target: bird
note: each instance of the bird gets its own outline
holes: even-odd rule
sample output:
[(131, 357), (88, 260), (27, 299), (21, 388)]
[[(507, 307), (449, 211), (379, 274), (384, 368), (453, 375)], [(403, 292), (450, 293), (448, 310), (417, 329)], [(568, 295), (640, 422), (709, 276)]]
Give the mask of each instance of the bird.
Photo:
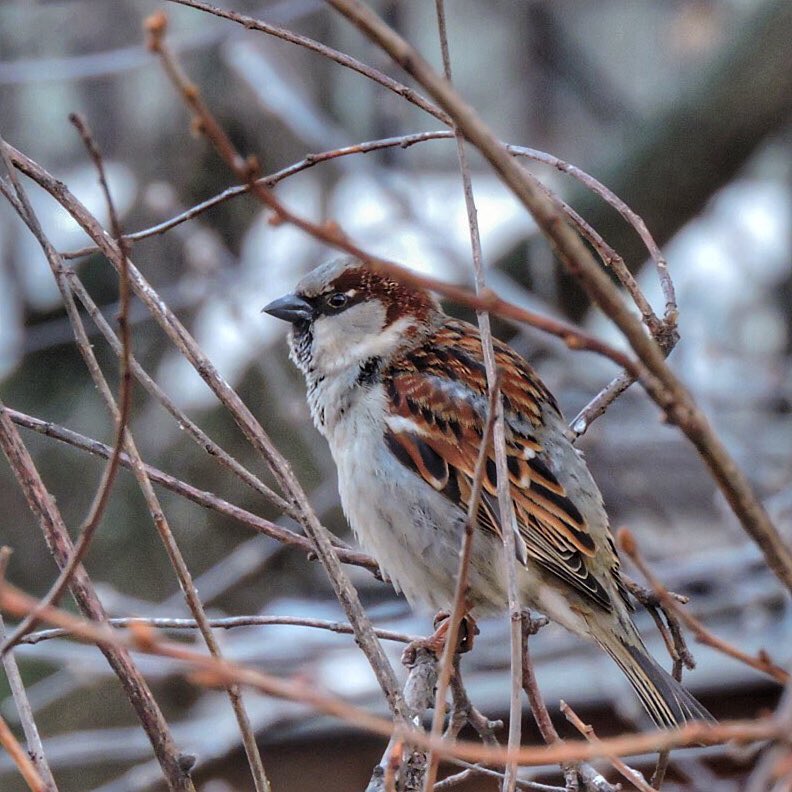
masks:
[[(342, 508), (359, 542), (377, 560), (384, 578), (416, 608), (450, 609), (453, 601), (458, 560), (488, 408), (488, 388), (479, 329), (445, 314), (435, 296), (348, 256), (330, 260), (307, 273), (292, 292), (268, 304), (262, 311), (289, 323), (289, 355), (305, 377), (308, 405), (316, 428), (326, 438), (337, 470)], [(508, 345), (493, 338), (495, 361), (499, 371), (511, 500), (513, 504), (518, 584), (522, 607), (535, 609), (574, 633), (596, 642), (625, 674), (651, 719), (659, 728), (673, 728), (691, 721), (714, 721), (709, 712), (649, 654), (630, 614), (634, 608), (620, 573), (620, 564), (602, 497), (582, 455), (567, 438), (566, 425), (555, 398), (529, 364)], [(503, 561), (503, 528), (497, 506), (497, 468), (490, 440), (469, 570), (467, 601), (475, 617), (505, 611), (508, 602)]]

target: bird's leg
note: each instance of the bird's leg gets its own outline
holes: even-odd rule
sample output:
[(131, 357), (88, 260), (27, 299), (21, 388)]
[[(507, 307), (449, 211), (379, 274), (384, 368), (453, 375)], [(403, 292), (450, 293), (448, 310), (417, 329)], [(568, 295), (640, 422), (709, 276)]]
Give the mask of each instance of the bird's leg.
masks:
[[(411, 658), (415, 657), (419, 649), (424, 649), (433, 653), (437, 658), (441, 657), (444, 649), (447, 635), (450, 625), (451, 614), (447, 611), (441, 610), (436, 615), (433, 622), (434, 633), (428, 637), (414, 641), (407, 645), (402, 656), (402, 664), (411, 665)], [(475, 635), (479, 632), (475, 619), (468, 612), (460, 621), (456, 654), (462, 654), (471, 650), (473, 645)]]

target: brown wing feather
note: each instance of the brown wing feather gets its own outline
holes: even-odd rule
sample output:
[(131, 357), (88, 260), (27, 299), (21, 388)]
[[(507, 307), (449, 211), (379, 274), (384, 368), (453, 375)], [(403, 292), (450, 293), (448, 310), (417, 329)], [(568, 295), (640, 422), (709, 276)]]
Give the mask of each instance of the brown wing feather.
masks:
[[(409, 420), (386, 432), (386, 440), (398, 460), (466, 511), (470, 498), (473, 474), (483, 431), (486, 378), (478, 336), (474, 329), (451, 320), (423, 345), (397, 361), (383, 377), (391, 415)], [(544, 450), (535, 435), (543, 419), (540, 401), (558, 412), (554, 399), (527, 363), (508, 347), (496, 342), (496, 360), (504, 374), (501, 385), (509, 426), (507, 430), (507, 458), (511, 488), (521, 538), (527, 553), (533, 560), (607, 610), (612, 608), (611, 598), (588, 566), (597, 549), (583, 516), (547, 463)], [(478, 523), (482, 529), (501, 535), (496, 505), (497, 479), (493, 450), (490, 446)], [(621, 592), (617, 559), (614, 551), (612, 573)]]

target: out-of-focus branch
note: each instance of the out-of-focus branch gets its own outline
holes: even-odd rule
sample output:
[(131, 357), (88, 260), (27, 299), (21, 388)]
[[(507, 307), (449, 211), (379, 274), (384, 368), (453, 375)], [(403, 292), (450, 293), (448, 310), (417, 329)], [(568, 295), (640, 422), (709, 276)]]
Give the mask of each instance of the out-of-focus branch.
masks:
[[(27, 754), (32, 762), (46, 792), (57, 792), (57, 788), (49, 765), (47, 761), (42, 742), (16, 661), (13, 651), (8, 651), (3, 655), (2, 662), (27, 743)], [(5, 627), (2, 615), (0, 615), (0, 642), (4, 641), (6, 637)], [(0, 556), (0, 580), (3, 576), (3, 558)], [(10, 553), (9, 548), (0, 548), (0, 553), (5, 553)]]
[[(629, 767), (620, 759), (614, 756), (607, 756), (608, 760), (614, 768), (627, 780), (641, 792), (659, 792), (654, 787), (650, 786), (639, 772)], [(574, 710), (562, 699), (560, 706), (562, 712), (570, 723), (590, 742), (597, 743), (598, 739), (592, 726), (583, 722)]]
[(10, 756), (31, 792), (49, 792), (37, 769), (16, 738), (4, 719), (0, 715), (0, 744)]
[[(165, 641), (149, 628), (138, 628), (125, 635), (107, 625), (82, 620), (60, 609), (47, 607), (41, 617), (52, 625), (66, 629), (80, 640), (101, 646), (121, 647), (177, 660), (192, 672), (191, 679), (206, 685), (242, 684), (272, 696), (306, 704), (325, 714), (340, 718), (353, 727), (391, 738), (402, 739), (418, 747), (437, 752), (440, 756), (499, 765), (511, 763), (532, 766), (587, 760), (600, 757), (621, 756), (690, 745), (713, 745), (731, 741), (744, 744), (762, 740), (788, 741), (787, 723), (774, 719), (723, 722), (715, 724), (694, 722), (678, 728), (607, 738), (592, 743), (568, 741), (562, 745), (527, 747), (511, 750), (500, 746), (437, 738), (404, 721), (392, 722), (322, 692), (300, 680), (283, 680), (266, 673), (196, 651), (185, 644)], [(22, 617), (37, 606), (37, 600), (7, 583), (0, 582), (0, 609), (15, 617)]]
[[(177, 749), (167, 724), (145, 681), (124, 647), (102, 644), (101, 649), (113, 669), (118, 676), (152, 746), (169, 787), (174, 792), (194, 792), (194, 787), (188, 771), (182, 766), (180, 753)], [(25, 496), (31, 510), (38, 520), (50, 551), (61, 568), (65, 565), (74, 548), (65, 525), (52, 497), (46, 488), (4, 405), (0, 401), (0, 445)], [(81, 611), (90, 619), (101, 624), (107, 618), (91, 582), (81, 565), (77, 567), (70, 583), (70, 589)], [(17, 614), (23, 618), (35, 609), (34, 601), (31, 607), (27, 607)]]
[(570, 273), (576, 277), (592, 299), (623, 333), (640, 360), (652, 376), (639, 377), (645, 389), (671, 422), (678, 426), (695, 446), (745, 530), (760, 547), (769, 566), (788, 589), (792, 590), (792, 553), (778, 533), (744, 473), (739, 468), (682, 383), (667, 364), (660, 346), (646, 334), (640, 322), (626, 306), (615, 286), (597, 264), (580, 238), (564, 220), (559, 210), (536, 186), (534, 178), (518, 165), (473, 109), (454, 90), (452, 86), (435, 72), (422, 56), (368, 7), (356, 0), (327, 0), (330, 4), (351, 21), (417, 80), (452, 118), (467, 139), (477, 147), (505, 183), (528, 209)]

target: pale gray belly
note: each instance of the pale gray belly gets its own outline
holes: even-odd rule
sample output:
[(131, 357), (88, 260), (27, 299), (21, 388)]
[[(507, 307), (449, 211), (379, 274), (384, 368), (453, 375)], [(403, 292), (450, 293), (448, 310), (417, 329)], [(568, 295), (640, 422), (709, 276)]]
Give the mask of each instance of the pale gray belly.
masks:
[[(378, 562), (384, 574), (412, 605), (424, 605), (436, 610), (451, 607), (458, 567), (459, 547), (464, 531), (465, 513), (396, 460), (379, 435), (358, 431), (348, 431), (330, 446), (338, 468), (339, 490), (344, 512), (361, 544)], [(503, 608), (506, 601), (501, 579), (500, 541), (477, 531), (469, 582), (476, 602), (490, 610)]]

